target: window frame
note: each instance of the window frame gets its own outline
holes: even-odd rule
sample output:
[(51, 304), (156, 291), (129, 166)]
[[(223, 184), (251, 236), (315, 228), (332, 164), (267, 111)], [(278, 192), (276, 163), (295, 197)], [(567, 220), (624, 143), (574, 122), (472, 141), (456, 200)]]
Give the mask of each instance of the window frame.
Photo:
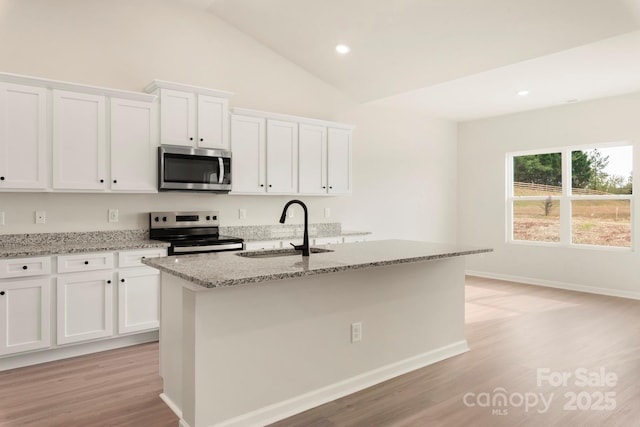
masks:
[[(599, 143), (576, 146), (551, 147), (542, 149), (512, 152), (506, 153), (506, 185), (505, 189), (506, 223), (505, 231), (506, 243), (510, 244), (555, 247), (564, 247), (608, 251), (620, 251), (629, 252), (635, 250), (635, 245), (634, 194), (608, 195), (574, 195), (571, 183), (571, 166), (572, 152), (617, 147), (631, 147), (632, 153), (632, 167), (633, 181), (635, 185), (635, 157), (636, 157), (634, 144), (630, 141), (616, 141), (618, 142)], [(546, 201), (550, 195), (532, 196), (514, 196), (514, 158), (521, 156), (547, 154), (561, 153), (562, 191), (561, 195), (551, 195), (551, 200), (560, 202), (560, 242), (550, 242), (526, 240), (515, 240), (513, 235), (514, 231), (514, 224), (513, 207), (515, 201)], [(593, 245), (573, 242), (572, 201), (590, 201), (592, 200), (628, 200), (630, 207), (630, 246), (626, 247), (599, 245)]]

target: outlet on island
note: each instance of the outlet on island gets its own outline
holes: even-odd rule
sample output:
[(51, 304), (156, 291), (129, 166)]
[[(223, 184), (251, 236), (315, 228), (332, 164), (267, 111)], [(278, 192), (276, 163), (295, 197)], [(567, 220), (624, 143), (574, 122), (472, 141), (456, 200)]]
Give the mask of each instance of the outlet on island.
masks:
[(351, 341), (352, 343), (356, 343), (362, 341), (362, 324), (361, 322), (351, 323)]
[(109, 209), (108, 212), (108, 220), (110, 223), (114, 223), (119, 221), (119, 213), (118, 209)]
[(46, 222), (46, 211), (35, 211), (35, 223), (38, 224), (45, 224)]

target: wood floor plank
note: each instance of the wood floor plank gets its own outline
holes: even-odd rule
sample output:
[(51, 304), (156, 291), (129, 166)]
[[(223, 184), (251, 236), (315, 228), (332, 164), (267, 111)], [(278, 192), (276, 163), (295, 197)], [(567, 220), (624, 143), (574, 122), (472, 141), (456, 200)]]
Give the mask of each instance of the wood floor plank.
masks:
[[(469, 277), (466, 284), (466, 333), (471, 351), (461, 355), (415, 371), (275, 423), (273, 427), (374, 427), (541, 426), (640, 426), (640, 301), (631, 300)], [(158, 344), (150, 343), (0, 373), (0, 427), (117, 427), (177, 427), (178, 419), (159, 398), (162, 386), (158, 371)], [(493, 407), (468, 407), (462, 399), (467, 393), (493, 393), (500, 387), (508, 394), (535, 393), (553, 397), (549, 410), (543, 413), (514, 405), (496, 408), (507, 410), (502, 416), (492, 411)], [(558, 372), (572, 372), (581, 367), (593, 373), (602, 368), (618, 376), (615, 387), (578, 387), (571, 380), (566, 387), (536, 384), (538, 367)], [(596, 392), (615, 391), (615, 411), (565, 410), (566, 393), (588, 393), (591, 399)]]

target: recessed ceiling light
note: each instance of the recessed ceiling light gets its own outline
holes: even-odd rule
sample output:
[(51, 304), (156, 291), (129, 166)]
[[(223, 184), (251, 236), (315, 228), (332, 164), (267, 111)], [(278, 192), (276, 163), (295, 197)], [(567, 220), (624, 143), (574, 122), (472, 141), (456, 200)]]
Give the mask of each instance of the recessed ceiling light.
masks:
[(338, 53), (344, 55), (350, 52), (350, 50), (351, 50), (349, 46), (342, 44), (338, 44), (335, 48)]
[(525, 96), (529, 95), (529, 91), (527, 90), (522, 90), (517, 92), (517, 95), (521, 96)]

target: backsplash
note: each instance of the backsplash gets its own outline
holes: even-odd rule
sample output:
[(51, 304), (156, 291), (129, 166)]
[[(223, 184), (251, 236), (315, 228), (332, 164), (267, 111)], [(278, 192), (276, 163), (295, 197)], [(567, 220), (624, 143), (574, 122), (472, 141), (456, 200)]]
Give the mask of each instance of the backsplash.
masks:
[[(248, 241), (273, 240), (294, 237), (302, 237), (304, 226), (299, 224), (285, 225), (276, 224), (276, 225), (238, 226), (220, 226), (219, 230), (221, 235), (227, 235), (242, 238)], [(320, 237), (337, 236), (341, 235), (342, 231), (341, 223), (320, 223), (316, 224), (309, 224), (309, 237)]]

